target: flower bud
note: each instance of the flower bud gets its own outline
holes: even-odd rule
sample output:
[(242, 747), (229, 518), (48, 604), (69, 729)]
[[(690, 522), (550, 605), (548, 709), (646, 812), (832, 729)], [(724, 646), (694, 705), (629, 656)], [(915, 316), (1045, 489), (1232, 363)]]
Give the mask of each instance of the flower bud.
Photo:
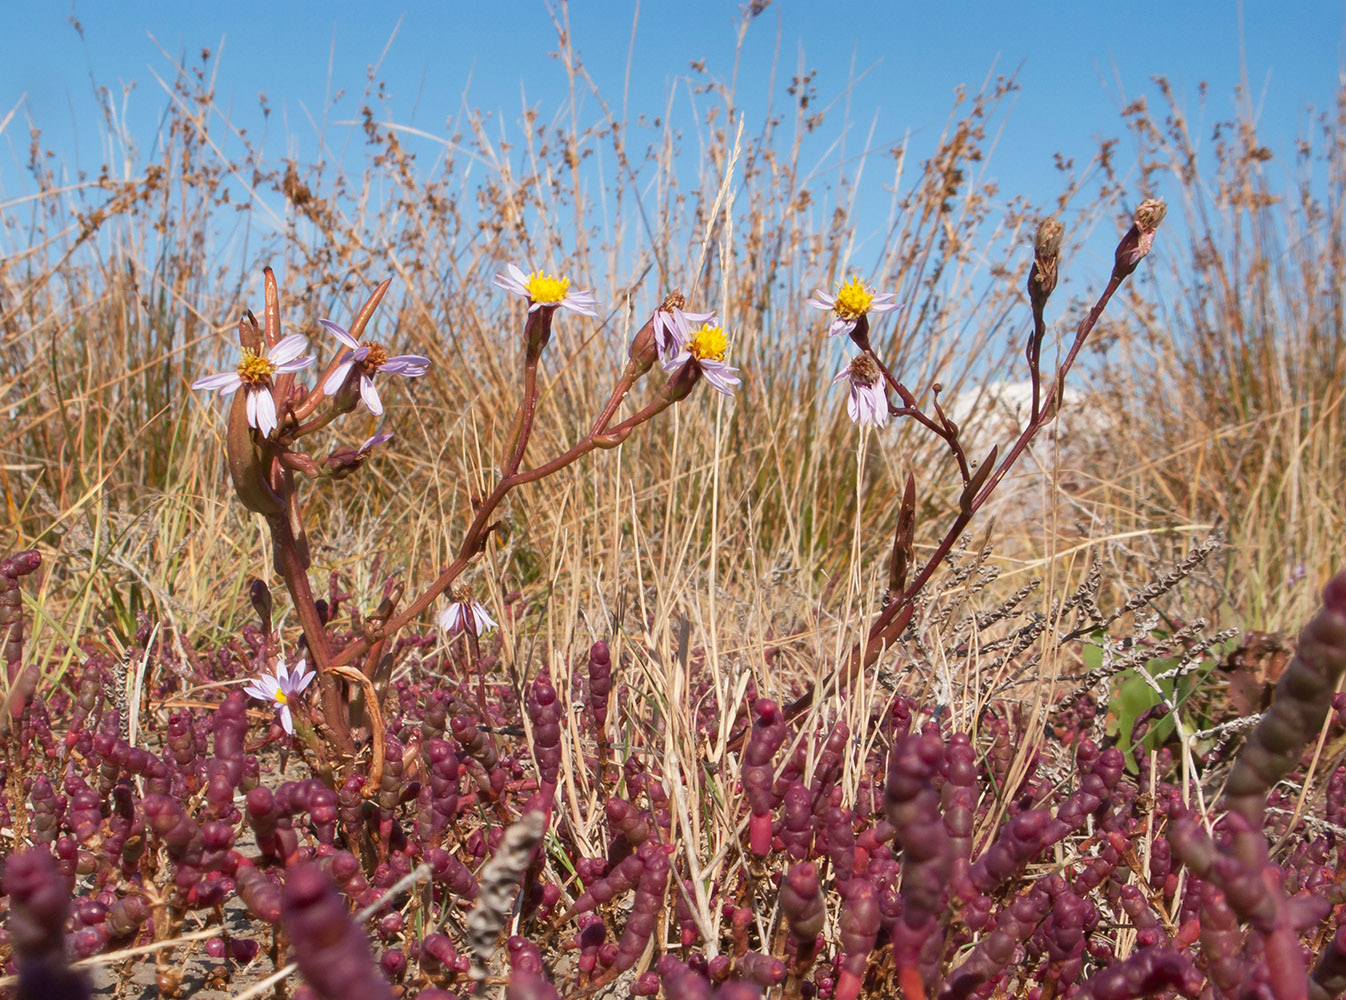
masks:
[(1059, 252), (1065, 228), (1058, 220), (1049, 218), (1042, 221), (1037, 228), (1034, 241), (1034, 260), (1029, 273), (1027, 288), (1035, 314), (1041, 311), (1057, 285)]
[(658, 358), (658, 348), (654, 332), (654, 317), (652, 317), (642, 326), (633, 339), (628, 350), (629, 364), (628, 368), (637, 376), (647, 373)]
[(1116, 252), (1113, 279), (1121, 279), (1130, 275), (1152, 247), (1156, 231), (1166, 214), (1166, 203), (1156, 199), (1147, 199), (1136, 209), (1133, 225), (1119, 243)]

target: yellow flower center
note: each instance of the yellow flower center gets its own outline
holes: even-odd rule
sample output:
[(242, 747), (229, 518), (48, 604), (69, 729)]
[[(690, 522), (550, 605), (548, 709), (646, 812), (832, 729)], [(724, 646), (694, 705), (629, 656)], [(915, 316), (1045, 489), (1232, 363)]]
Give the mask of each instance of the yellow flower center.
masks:
[(570, 283), (568, 279), (538, 271), (529, 276), (526, 286), (529, 296), (533, 302), (544, 305), (558, 305), (564, 300)]
[(727, 349), (727, 338), (722, 328), (707, 324), (693, 334), (688, 344), (689, 353), (699, 360), (721, 361), (724, 357)]
[(240, 380), (245, 384), (251, 386), (264, 386), (268, 384), (276, 370), (276, 366), (260, 352), (244, 347), (241, 351), (241, 357), (237, 369)]
[(283, 690), (278, 689), (275, 694), (274, 697), (275, 702), (280, 705), (288, 705), (288, 698)]
[(381, 368), (388, 360), (387, 350), (381, 344), (367, 342), (363, 345), (369, 349), (366, 356), (359, 364), (363, 371), (368, 374), (372, 374)]
[(857, 276), (841, 286), (835, 298), (834, 309), (837, 315), (844, 319), (856, 319), (867, 312), (873, 300), (873, 294), (868, 290)]

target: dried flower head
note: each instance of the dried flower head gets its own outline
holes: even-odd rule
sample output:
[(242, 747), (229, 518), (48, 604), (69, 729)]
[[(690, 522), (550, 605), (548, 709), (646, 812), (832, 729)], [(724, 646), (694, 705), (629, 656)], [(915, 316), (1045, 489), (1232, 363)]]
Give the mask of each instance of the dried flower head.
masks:
[(834, 312), (834, 317), (828, 329), (828, 336), (848, 334), (855, 328), (857, 320), (868, 313), (883, 314), (898, 308), (894, 295), (887, 293), (878, 293), (864, 284), (858, 276), (853, 276), (850, 281), (841, 284), (835, 297), (817, 289), (813, 297), (807, 300), (808, 305), (821, 310)]
[(1156, 199), (1145, 199), (1135, 211), (1133, 225), (1118, 244), (1115, 258), (1114, 277), (1119, 279), (1129, 276), (1152, 248), (1157, 228), (1166, 215), (1166, 203)]
[(1042, 221), (1037, 228), (1034, 243), (1034, 261), (1029, 274), (1028, 289), (1034, 310), (1039, 312), (1057, 286), (1059, 254), (1065, 227), (1055, 219), (1049, 218)]
[(240, 359), (236, 370), (203, 377), (192, 384), (192, 389), (219, 390), (222, 396), (229, 396), (242, 386), (247, 392), (247, 422), (265, 436), (273, 432), (278, 425), (275, 401), (271, 392), (275, 377), (280, 374), (300, 371), (312, 363), (312, 356), (301, 356), (307, 345), (306, 337), (293, 333), (279, 341), (274, 347), (254, 349), (246, 346), (240, 349)]
[(853, 422), (862, 427), (868, 424), (881, 427), (887, 423), (889, 413), (885, 382), (878, 365), (869, 355), (859, 354), (833, 380), (833, 385), (845, 381), (849, 385), (848, 413)]

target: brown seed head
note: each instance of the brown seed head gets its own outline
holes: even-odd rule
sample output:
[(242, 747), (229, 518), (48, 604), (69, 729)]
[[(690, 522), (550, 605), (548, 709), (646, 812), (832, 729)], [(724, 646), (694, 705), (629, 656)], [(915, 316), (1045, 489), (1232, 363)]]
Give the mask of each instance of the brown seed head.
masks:
[(860, 354), (853, 359), (849, 367), (849, 376), (852, 383), (866, 388), (870, 387), (878, 382), (881, 374), (879, 367), (868, 354)]

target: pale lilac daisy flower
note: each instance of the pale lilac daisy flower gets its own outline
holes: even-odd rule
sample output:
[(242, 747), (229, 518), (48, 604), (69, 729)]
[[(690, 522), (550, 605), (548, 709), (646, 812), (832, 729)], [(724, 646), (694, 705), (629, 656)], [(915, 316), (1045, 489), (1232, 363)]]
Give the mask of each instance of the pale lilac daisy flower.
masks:
[(741, 381), (737, 374), (737, 369), (726, 364), (723, 360), (727, 350), (727, 337), (721, 327), (707, 324), (686, 336), (686, 342), (681, 352), (664, 363), (665, 371), (675, 371), (690, 361), (695, 363), (706, 381), (717, 390), (726, 395), (733, 395)]
[(242, 386), (247, 394), (247, 422), (266, 437), (278, 427), (275, 401), (271, 391), (275, 375), (300, 371), (310, 365), (313, 360), (311, 356), (301, 356), (307, 345), (306, 338), (300, 334), (292, 334), (279, 341), (274, 347), (255, 350), (246, 347), (242, 348), (239, 364), (235, 370), (200, 378), (192, 384), (192, 389), (219, 390), (222, 396), (229, 396)]
[(323, 391), (331, 397), (339, 392), (354, 369), (359, 372), (359, 394), (373, 414), (383, 414), (383, 406), (372, 377), (375, 372), (398, 374), (411, 378), (423, 376), (430, 365), (429, 358), (417, 355), (389, 356), (385, 348), (375, 342), (361, 343), (347, 331), (333, 322), (321, 319), (319, 323), (335, 336), (349, 351), (343, 354), (338, 365), (323, 384)]
[(715, 312), (686, 312), (681, 308), (685, 300), (681, 294), (672, 293), (666, 299), (662, 306), (655, 311), (652, 320), (653, 332), (660, 362), (665, 363), (683, 353), (693, 323), (716, 323)]
[(493, 284), (530, 300), (529, 313), (545, 307), (553, 308), (560, 307), (582, 315), (596, 317), (596, 299), (592, 292), (579, 290), (570, 290), (570, 280), (539, 271), (527, 274), (512, 263), (507, 265), (507, 271), (495, 274)]
[(840, 286), (835, 297), (817, 289), (813, 297), (807, 300), (807, 304), (820, 310), (834, 312), (834, 317), (828, 329), (828, 336), (848, 335), (853, 331), (860, 316), (868, 313), (883, 314), (898, 308), (894, 295), (887, 293), (877, 294), (865, 286), (858, 276)]
[(878, 366), (868, 355), (860, 354), (832, 380), (834, 385), (846, 380), (849, 387), (848, 412), (852, 421), (862, 428), (868, 424), (880, 427), (885, 425), (889, 417), (889, 410), (885, 382)]
[(300, 658), (292, 672), (287, 669), (284, 659), (277, 659), (275, 675), (264, 671), (244, 688), (244, 692), (254, 698), (274, 705), (277, 709), (282, 726), (287, 734), (293, 734), (294, 730), (290, 701), (304, 691), (316, 675), (313, 671), (306, 670), (306, 660)]
[(491, 618), (482, 604), (472, 599), (469, 589), (463, 587), (455, 587), (453, 595), (455, 601), (438, 615), (437, 622), (440, 628), (452, 635), (463, 629), (471, 619), (473, 635), (482, 636), (499, 626), (498, 623)]

